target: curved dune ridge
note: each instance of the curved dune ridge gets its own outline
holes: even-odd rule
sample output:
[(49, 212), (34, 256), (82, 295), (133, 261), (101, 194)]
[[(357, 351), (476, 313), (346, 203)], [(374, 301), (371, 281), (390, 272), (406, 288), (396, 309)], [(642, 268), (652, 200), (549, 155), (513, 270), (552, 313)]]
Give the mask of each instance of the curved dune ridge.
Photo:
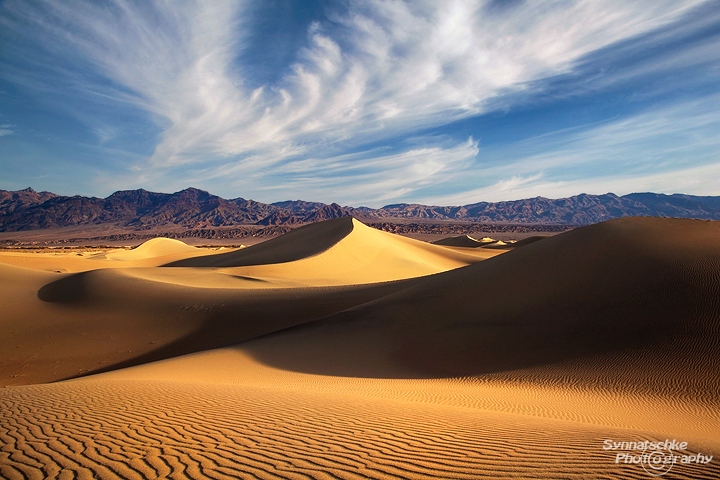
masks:
[(10, 293), (0, 314), (0, 335), (8, 346), (0, 354), (0, 382), (10, 385), (55, 381), (154, 361), (194, 352), (231, 345), (327, 315), (398, 291), (425, 279), (409, 279), (403, 281), (351, 286), (258, 289), (241, 287), (254, 282), (239, 279), (233, 288), (196, 287), (142, 279), (126, 274), (124, 270), (103, 269), (66, 276), (58, 280), (51, 274), (7, 267), (14, 270), (27, 271), (29, 275), (5, 291)]
[(676, 439), (690, 443), (686, 452), (715, 456), (710, 463), (677, 464), (665, 478), (719, 478), (720, 470), (720, 222), (631, 217), (585, 227), (503, 251), (461, 251), (382, 233), (347, 218), (307, 226), (283, 237), (241, 251), (190, 258), (165, 269), (109, 260), (117, 266), (67, 275), (0, 264), (0, 286), (7, 295), (0, 313), (0, 371), (3, 383), (20, 385), (76, 377), (68, 382), (0, 388), (0, 478), (168, 478), (650, 478), (640, 465), (615, 463), (616, 452), (603, 450), (603, 440), (623, 441)]

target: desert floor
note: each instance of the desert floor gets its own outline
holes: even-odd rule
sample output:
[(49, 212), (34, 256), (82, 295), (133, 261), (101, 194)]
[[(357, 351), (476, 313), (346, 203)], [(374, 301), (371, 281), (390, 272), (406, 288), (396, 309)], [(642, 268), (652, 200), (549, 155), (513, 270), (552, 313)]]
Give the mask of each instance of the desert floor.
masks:
[[(0, 437), (0, 478), (458, 478), (720, 478), (720, 222), (630, 217), (578, 229), (534, 242), (470, 247), (434, 245), (374, 230), (351, 218), (340, 218), (303, 227), (280, 237), (243, 249), (199, 249), (171, 239), (154, 239), (133, 250), (0, 251)], [(635, 449), (611, 448), (620, 442), (667, 441), (677, 444)], [(658, 463), (673, 454), (676, 463)]]

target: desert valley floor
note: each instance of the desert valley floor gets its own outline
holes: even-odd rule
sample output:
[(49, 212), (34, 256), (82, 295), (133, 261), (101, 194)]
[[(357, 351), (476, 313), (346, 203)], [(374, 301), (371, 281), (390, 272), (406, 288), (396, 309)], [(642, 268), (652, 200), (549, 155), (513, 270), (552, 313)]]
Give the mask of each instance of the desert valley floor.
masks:
[[(348, 217), (304, 226), (280, 237), (244, 249), (199, 249), (171, 239), (154, 239), (135, 249), (40, 252), (0, 251), (0, 442), (0, 478), (287, 478), (291, 479), (440, 478), (720, 478), (720, 222), (650, 218), (617, 219), (507, 248), (440, 246), (381, 232)], [(687, 442), (683, 447), (632, 450), (612, 447), (621, 442), (666, 441)], [(670, 452), (679, 458), (673, 465), (652, 463)], [(619, 455), (642, 456), (648, 461), (625, 463)]]

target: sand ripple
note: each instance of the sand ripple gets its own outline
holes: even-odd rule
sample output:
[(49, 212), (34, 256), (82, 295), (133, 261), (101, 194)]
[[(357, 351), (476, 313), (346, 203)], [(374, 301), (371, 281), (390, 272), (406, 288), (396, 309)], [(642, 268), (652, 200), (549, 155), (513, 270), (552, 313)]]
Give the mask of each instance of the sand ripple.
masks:
[[(260, 478), (285, 479), (446, 478), (466, 479), (512, 477), (527, 478), (648, 478), (637, 465), (615, 465), (613, 455), (601, 449), (603, 439), (659, 439), (642, 432), (590, 427), (569, 422), (534, 419), (516, 415), (484, 412), (479, 410), (286, 389), (148, 382), (78, 382), (52, 385), (5, 388), (0, 393), (3, 416), (0, 425), (0, 475), (4, 478)], [(673, 470), (674, 478), (719, 478), (720, 462), (705, 465), (676, 466)]]

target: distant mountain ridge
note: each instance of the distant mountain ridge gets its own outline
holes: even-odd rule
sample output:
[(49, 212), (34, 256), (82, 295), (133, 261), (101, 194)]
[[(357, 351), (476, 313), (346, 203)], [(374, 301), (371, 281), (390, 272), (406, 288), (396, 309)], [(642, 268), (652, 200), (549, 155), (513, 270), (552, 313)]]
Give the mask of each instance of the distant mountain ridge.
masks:
[(405, 204), (389, 205), (377, 210), (375, 214), (390, 218), (423, 218), (441, 220), (470, 220), (475, 222), (498, 223), (525, 223), (581, 226), (627, 216), (650, 216), (707, 219), (720, 220), (720, 197), (706, 197), (677, 194), (670, 195), (653, 193), (634, 193), (622, 196), (609, 193), (601, 195), (580, 194), (572, 197), (557, 199), (550, 199), (542, 197), (493, 203), (483, 202), (461, 206), (428, 206), (416, 204)]
[(62, 196), (49, 192), (37, 192), (30, 188), (18, 191), (0, 190), (0, 231), (16, 231), (86, 225), (115, 224), (136, 229), (148, 229), (171, 226), (194, 229), (238, 225), (295, 225), (344, 216), (350, 216), (351, 212), (335, 204), (328, 205), (309, 202), (280, 202), (281, 206), (263, 203), (241, 198), (227, 200), (198, 189), (190, 188), (171, 194), (150, 192), (143, 189), (118, 191), (106, 198), (75, 196)]
[(580, 226), (626, 216), (655, 216), (720, 220), (720, 197), (683, 195), (679, 194), (636, 193), (620, 196), (610, 193), (602, 195), (582, 194), (568, 198), (550, 199), (542, 197), (493, 203), (483, 202), (461, 206), (431, 206), (416, 204), (393, 204), (378, 209), (343, 207), (335, 203), (329, 205), (317, 202), (287, 201), (267, 204), (238, 197), (227, 200), (198, 189), (190, 188), (171, 194), (150, 192), (142, 189), (118, 191), (106, 198), (75, 196), (62, 196), (49, 192), (37, 192), (31, 188), (17, 191), (0, 190), (0, 231), (16, 231), (84, 225), (115, 224), (140, 230), (171, 226), (194, 229), (238, 225), (291, 226), (345, 216), (357, 216), (367, 220), (423, 220)]

